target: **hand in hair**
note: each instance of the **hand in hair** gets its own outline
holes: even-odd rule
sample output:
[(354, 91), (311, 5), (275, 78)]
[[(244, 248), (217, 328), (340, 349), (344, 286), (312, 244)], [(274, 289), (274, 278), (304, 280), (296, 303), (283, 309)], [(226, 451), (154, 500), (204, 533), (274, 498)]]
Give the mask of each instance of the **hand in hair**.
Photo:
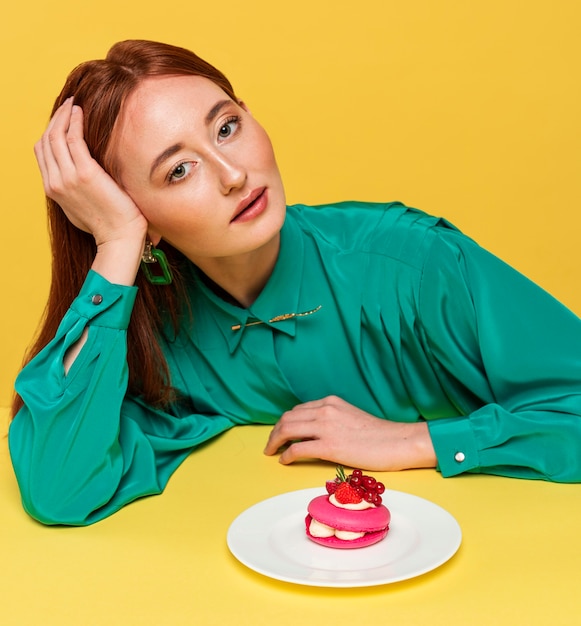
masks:
[[(57, 110), (40, 140), (35, 144), (35, 153), (41, 173), (46, 195), (58, 203), (70, 221), (78, 228), (93, 235), (97, 246), (97, 264), (92, 267), (113, 282), (133, 284), (147, 229), (147, 221), (135, 203), (91, 156), (83, 137), (83, 113), (80, 107), (74, 105), (70, 97)], [(121, 261), (126, 261), (120, 266), (125, 270), (120, 274), (118, 270)]]

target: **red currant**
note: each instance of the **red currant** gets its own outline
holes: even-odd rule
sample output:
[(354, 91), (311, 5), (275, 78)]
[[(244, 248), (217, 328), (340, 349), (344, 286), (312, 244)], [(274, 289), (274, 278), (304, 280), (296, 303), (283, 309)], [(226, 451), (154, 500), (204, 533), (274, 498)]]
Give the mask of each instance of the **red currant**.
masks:
[(358, 469), (354, 469), (352, 472), (351, 476), (353, 477), (357, 477), (355, 476), (361, 477), (362, 475), (362, 470)]
[(373, 498), (374, 500), (375, 495), (373, 492), (367, 491), (363, 497), (365, 501), (369, 503), (373, 503)]
[(376, 483), (376, 479), (370, 476), (364, 475), (361, 480), (364, 487), (369, 490), (374, 488)]
[(349, 480), (350, 484), (353, 486), (357, 486), (361, 484), (361, 476), (356, 475), (352, 475)]
[(385, 485), (383, 483), (379, 482), (377, 482), (375, 486), (375, 490), (377, 494), (381, 494), (384, 493), (385, 489)]

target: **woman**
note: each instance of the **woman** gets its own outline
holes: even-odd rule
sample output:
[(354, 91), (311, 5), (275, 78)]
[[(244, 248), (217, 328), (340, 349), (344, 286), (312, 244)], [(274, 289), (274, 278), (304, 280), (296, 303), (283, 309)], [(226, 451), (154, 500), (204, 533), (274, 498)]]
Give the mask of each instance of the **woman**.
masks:
[(581, 321), (570, 311), (445, 222), (397, 203), (385, 205), (352, 202), (318, 207), (286, 207), (282, 184), (269, 138), (220, 72), (186, 50), (152, 42), (130, 41), (115, 44), (104, 61), (87, 62), (73, 71), (55, 105), (51, 122), (35, 149), (48, 200), (53, 252), (52, 286), (43, 329), (15, 386), (18, 394), (10, 431), (11, 454), (26, 510), (43, 523), (91, 524), (138, 497), (161, 492), (173, 471), (197, 445), (237, 424), (274, 424), (264, 452), (288, 463), (310, 457), (373, 470), (437, 467), (446, 477), (470, 471), (568, 482), (581, 481)]

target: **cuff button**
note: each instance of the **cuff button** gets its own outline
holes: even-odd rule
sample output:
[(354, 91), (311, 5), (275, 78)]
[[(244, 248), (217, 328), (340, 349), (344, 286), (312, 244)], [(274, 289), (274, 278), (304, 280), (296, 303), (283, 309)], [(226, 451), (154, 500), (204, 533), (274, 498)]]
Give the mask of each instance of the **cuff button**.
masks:
[(91, 301), (94, 305), (98, 305), (102, 303), (103, 301), (103, 296), (99, 294), (96, 294), (92, 296)]
[(465, 459), (466, 458), (464, 453), (462, 452), (457, 452), (454, 457), (455, 461), (459, 463), (462, 463)]

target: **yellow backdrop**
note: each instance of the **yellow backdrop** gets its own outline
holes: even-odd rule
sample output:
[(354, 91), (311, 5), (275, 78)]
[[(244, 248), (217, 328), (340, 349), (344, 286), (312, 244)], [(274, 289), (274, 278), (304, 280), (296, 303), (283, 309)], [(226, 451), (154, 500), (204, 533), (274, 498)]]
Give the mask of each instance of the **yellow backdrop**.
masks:
[(581, 4), (575, 0), (497, 0), (459, 2), (455, 0), (366, 0), (330, 0), (183, 2), (88, 0), (31, 0), (26, 3), (11, 2), (3, 10), (1, 46), (0, 153), (2, 228), (2, 273), (0, 406), (8, 406), (21, 358), (42, 313), (49, 280), (49, 258), (42, 187), (31, 148), (44, 129), (52, 102), (70, 68), (85, 59), (102, 57), (113, 42), (128, 38), (156, 39), (189, 47), (224, 70), (255, 114), (272, 134), (290, 201), (312, 203), (345, 199), (400, 200), (432, 213), (445, 215), (477, 240), (549, 290), (581, 314), (580, 185), (581, 37)]

